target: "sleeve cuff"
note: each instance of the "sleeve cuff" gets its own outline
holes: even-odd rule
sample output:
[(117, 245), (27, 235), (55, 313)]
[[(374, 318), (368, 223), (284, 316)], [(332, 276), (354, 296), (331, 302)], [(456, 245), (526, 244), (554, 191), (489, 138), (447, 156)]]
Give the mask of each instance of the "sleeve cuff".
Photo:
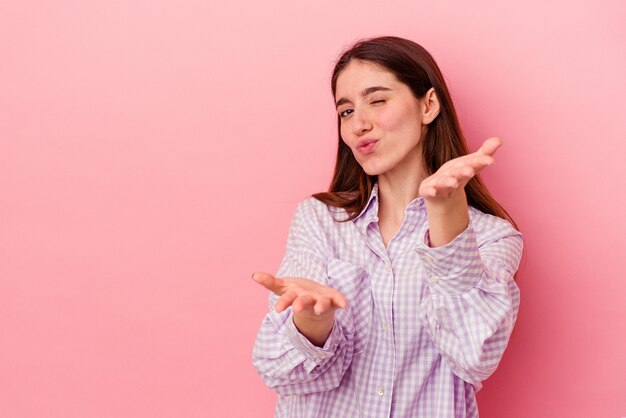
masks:
[(422, 261), (427, 274), (427, 280), (430, 290), (438, 294), (449, 295), (464, 293), (475, 287), (482, 277), (483, 267), (473, 226), (469, 223), (468, 227), (447, 244), (434, 248), (429, 247), (429, 228), (425, 231), (423, 239), (418, 244), (416, 250)]
[(304, 366), (308, 374), (316, 367), (324, 363), (333, 356), (341, 341), (342, 336), (338, 322), (335, 320), (330, 334), (323, 347), (318, 347), (313, 344), (303, 335), (297, 329), (293, 321), (293, 314), (291, 314), (285, 325), (284, 329), (285, 335), (289, 341), (305, 358)]

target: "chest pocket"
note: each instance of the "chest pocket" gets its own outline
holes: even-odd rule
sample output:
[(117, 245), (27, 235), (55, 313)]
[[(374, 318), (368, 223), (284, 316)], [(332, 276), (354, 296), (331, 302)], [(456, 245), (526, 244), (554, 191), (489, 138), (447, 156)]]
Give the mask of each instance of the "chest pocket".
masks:
[(350, 332), (354, 332), (354, 354), (358, 354), (362, 352), (366, 345), (370, 322), (371, 322), (372, 300), (370, 279), (369, 274), (363, 267), (337, 258), (330, 258), (327, 268), (327, 273), (329, 280), (329, 286), (338, 290), (348, 299), (348, 307), (345, 309), (340, 309), (336, 312), (337, 318), (343, 325), (347, 326)]

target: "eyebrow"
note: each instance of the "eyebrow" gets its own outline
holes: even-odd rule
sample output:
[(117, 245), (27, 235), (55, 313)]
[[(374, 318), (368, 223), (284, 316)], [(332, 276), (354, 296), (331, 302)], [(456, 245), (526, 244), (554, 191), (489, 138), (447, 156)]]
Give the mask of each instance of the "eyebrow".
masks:
[[(392, 89), (386, 87), (380, 86), (373, 86), (365, 89), (361, 92), (361, 96), (366, 96), (374, 92), (379, 91), (391, 91)], [(349, 102), (349, 100), (345, 98), (340, 98), (336, 103), (336, 108), (345, 103)]]

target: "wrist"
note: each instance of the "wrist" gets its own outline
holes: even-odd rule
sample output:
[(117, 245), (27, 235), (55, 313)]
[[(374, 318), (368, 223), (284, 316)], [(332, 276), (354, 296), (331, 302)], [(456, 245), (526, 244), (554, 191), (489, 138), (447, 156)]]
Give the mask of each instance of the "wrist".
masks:
[(296, 313), (293, 314), (293, 322), (297, 330), (313, 344), (322, 348), (325, 343), (332, 330), (334, 323), (334, 309), (331, 313), (326, 312), (320, 315), (311, 314), (305, 311)]
[(429, 226), (428, 239), (428, 245), (433, 248), (445, 245), (452, 241), (455, 237), (462, 233), (469, 226), (469, 215), (467, 202), (464, 192), (460, 199), (453, 202), (449, 201), (442, 204), (434, 203), (430, 205), (427, 202), (426, 207)]
[(425, 206), (428, 213), (429, 214), (445, 216), (449, 216), (456, 213), (464, 212), (467, 208), (467, 198), (463, 189), (461, 192), (454, 196), (442, 198), (431, 198), (425, 199)]

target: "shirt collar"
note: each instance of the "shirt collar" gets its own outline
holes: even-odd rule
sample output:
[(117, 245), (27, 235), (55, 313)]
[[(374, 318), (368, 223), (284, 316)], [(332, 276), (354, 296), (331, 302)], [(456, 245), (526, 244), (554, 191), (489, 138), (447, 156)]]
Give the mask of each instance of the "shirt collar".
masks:
[(378, 182), (375, 182), (372, 188), (368, 201), (363, 209), (353, 220), (354, 224), (361, 225), (361, 229), (365, 230), (369, 224), (369, 223), (373, 222), (378, 221)]

